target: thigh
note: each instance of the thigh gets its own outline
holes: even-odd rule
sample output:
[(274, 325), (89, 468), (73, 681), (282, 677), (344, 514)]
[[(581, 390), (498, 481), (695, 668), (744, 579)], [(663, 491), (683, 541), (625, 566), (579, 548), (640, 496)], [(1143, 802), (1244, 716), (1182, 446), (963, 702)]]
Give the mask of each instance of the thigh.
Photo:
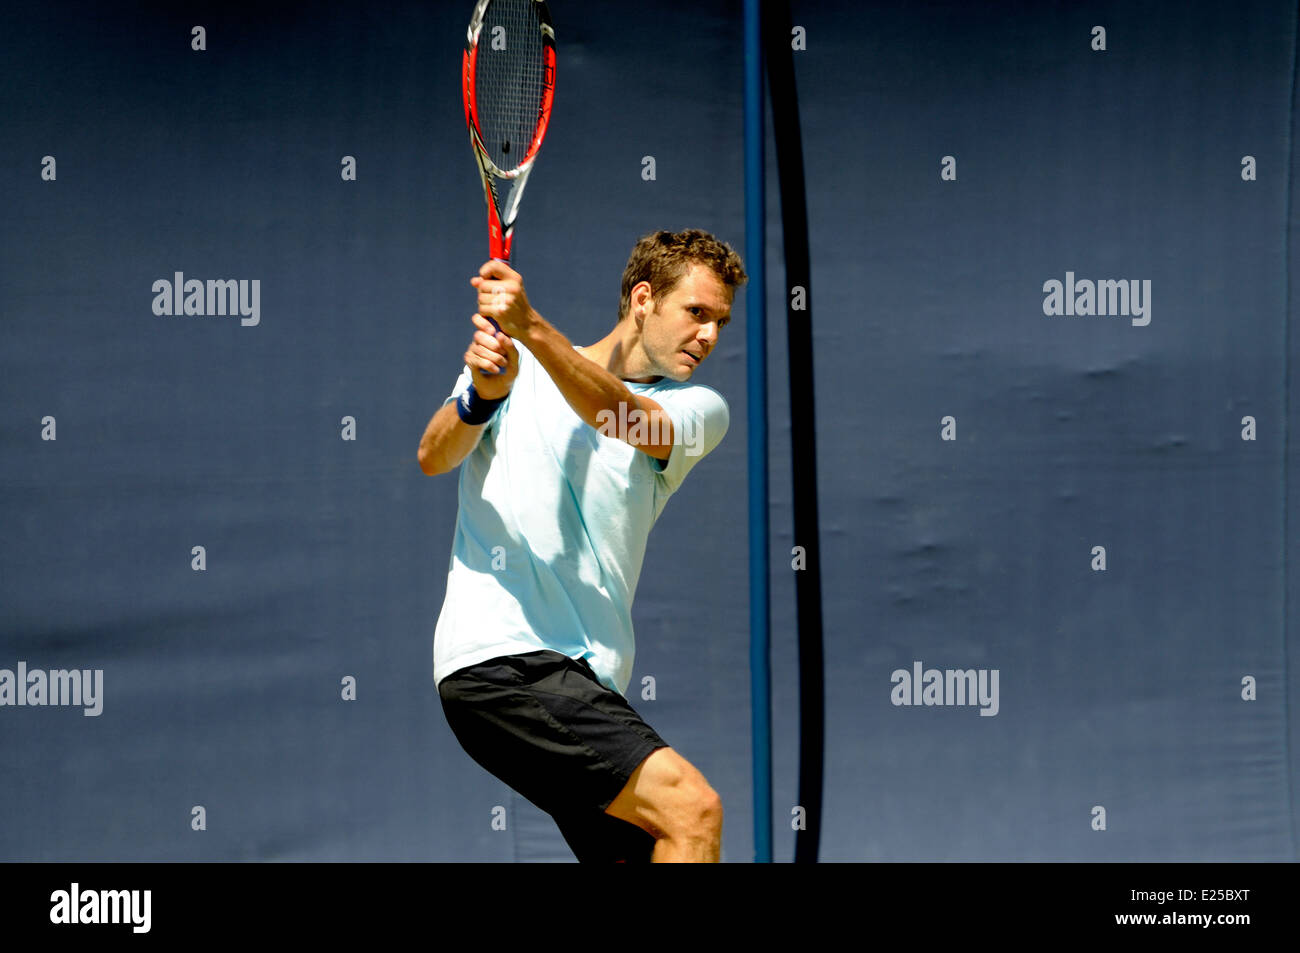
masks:
[(651, 752), (667, 745), (619, 695), (599, 683), (587, 665), (554, 652), (546, 651), (494, 659), (447, 676), (439, 685), (439, 693), (450, 727), (469, 755), (480, 765), (558, 820), (562, 815), (578, 837), (582, 830), (578, 818), (603, 812), (623, 788), (633, 773)]

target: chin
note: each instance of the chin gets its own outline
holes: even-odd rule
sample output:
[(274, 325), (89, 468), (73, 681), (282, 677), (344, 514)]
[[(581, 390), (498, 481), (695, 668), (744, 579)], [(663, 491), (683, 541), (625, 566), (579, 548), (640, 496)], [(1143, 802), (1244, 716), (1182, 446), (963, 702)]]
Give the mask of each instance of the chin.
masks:
[(661, 376), (677, 382), (688, 382), (692, 377), (693, 373), (699, 369), (700, 365), (691, 365), (684, 359), (675, 358), (659, 363), (657, 373)]

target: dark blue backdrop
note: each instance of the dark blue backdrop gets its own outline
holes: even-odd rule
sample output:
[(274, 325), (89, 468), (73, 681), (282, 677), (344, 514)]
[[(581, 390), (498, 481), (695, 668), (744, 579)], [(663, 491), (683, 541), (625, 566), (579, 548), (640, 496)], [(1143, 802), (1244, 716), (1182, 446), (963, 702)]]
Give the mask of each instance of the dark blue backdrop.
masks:
[[(795, 2), (807, 48), (795, 51), (812, 231), (827, 700), (825, 860), (1295, 860), (1296, 615), (1294, 418), (1291, 181), (1295, 4), (1134, 3), (1016, 4)], [(421, 476), (415, 446), (459, 370), (475, 299), (467, 281), (487, 254), (482, 198), (463, 128), (458, 62), (468, 4), (250, 6), (62, 3), (0, 12), (6, 79), (0, 86), (0, 189), (7, 227), (0, 265), (0, 669), (103, 669), (103, 714), (56, 707), (0, 707), (0, 858), (10, 860), (568, 860), (552, 822), (471, 762), (448, 731), (432, 685), (431, 648), (455, 517), (455, 478)], [(743, 248), (741, 3), (657, 2), (653, 8), (552, 0), (560, 56), (554, 121), (525, 199), (514, 252), (534, 304), (578, 344), (598, 340), (616, 317), (619, 275), (635, 237), (654, 228), (704, 227)], [(639, 645), (633, 686), (653, 674), (658, 698), (633, 704), (714, 783), (726, 805), (724, 860), (751, 860), (743, 321), (733, 324), (703, 376), (732, 402), (732, 431), (672, 501), (651, 538), (634, 614)], [(769, 190), (776, 855), (791, 857), (797, 713), (781, 232), (774, 181)], [(185, 277), (259, 281), (260, 320), (154, 314), (154, 281)], [(1150, 280), (1150, 318), (1044, 315), (1044, 282), (1077, 278)], [(959, 705), (895, 706), (891, 673), (924, 668), (998, 671), (997, 716)], [(356, 182), (340, 178), (343, 156), (356, 158)], [(191, 49), (193, 26), (206, 27), (206, 51)]]

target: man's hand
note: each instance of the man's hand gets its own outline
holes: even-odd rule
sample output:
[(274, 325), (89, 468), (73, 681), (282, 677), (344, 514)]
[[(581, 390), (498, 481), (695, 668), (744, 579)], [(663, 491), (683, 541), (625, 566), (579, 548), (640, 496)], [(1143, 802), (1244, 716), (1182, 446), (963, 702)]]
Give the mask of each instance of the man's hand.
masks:
[(464, 358), (472, 373), (474, 390), (484, 399), (497, 399), (508, 396), (519, 368), (517, 351), (512, 340), (508, 335), (493, 328), (492, 324), (480, 314), (473, 314), (472, 320), (477, 329)]
[(480, 269), (479, 275), (472, 279), (471, 284), (478, 290), (478, 313), (494, 320), (506, 334), (515, 338), (525, 338), (529, 329), (539, 318), (532, 310), (525, 293), (522, 277), (503, 262), (489, 259)]

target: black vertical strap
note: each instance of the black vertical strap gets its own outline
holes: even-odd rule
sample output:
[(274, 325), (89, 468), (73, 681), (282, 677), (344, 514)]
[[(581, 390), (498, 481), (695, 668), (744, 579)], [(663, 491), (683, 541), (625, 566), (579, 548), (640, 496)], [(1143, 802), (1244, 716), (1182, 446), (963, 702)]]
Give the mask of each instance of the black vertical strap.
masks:
[[(764, 31), (782, 215), (786, 282), (787, 333), (792, 443), (794, 545), (805, 548), (806, 568), (794, 572), (797, 607), (800, 702), (799, 803), (805, 810), (806, 830), (796, 832), (795, 863), (817, 863), (822, 822), (824, 741), (824, 672), (815, 425), (811, 274), (802, 144), (793, 64), (791, 15), (788, 0), (764, 0)], [(802, 286), (804, 310), (794, 311), (791, 289)]]

